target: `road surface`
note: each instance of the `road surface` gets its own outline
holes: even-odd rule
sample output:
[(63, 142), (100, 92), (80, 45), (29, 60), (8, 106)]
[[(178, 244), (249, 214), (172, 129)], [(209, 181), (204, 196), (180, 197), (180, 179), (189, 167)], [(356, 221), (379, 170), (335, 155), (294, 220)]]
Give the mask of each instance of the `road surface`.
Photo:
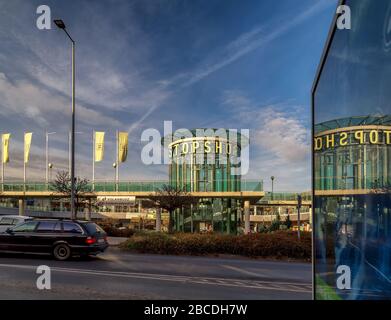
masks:
[[(311, 264), (305, 263), (256, 260), (243, 258), (191, 257), (133, 254), (122, 251), (115, 247), (111, 247), (103, 254), (97, 257), (84, 260), (75, 259), (67, 262), (56, 261), (49, 257), (4, 254), (0, 254), (0, 299), (161, 299), (200, 299), (204, 300), (215, 299), (311, 299)], [(40, 265), (48, 265), (51, 269), (51, 290), (38, 290), (36, 284), (37, 277), (36, 268)]]

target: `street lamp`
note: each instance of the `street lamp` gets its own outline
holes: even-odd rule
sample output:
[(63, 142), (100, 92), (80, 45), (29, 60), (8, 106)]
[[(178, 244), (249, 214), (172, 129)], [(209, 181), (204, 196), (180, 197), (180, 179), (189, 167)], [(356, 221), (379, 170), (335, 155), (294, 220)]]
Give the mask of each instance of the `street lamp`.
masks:
[(69, 34), (66, 29), (64, 22), (60, 18), (53, 21), (58, 28), (63, 30), (71, 41), (72, 45), (72, 110), (71, 133), (71, 215), (72, 219), (76, 219), (75, 212), (75, 42)]
[(298, 194), (297, 197), (298, 206), (297, 207), (297, 216), (298, 232), (298, 238), (300, 241), (300, 224), (301, 226), (300, 217), (300, 211), (302, 204), (302, 198), (301, 194)]
[(49, 181), (53, 180), (52, 179), (52, 172), (53, 164), (51, 163), (48, 164), (49, 174)]
[[(71, 145), (72, 135), (70, 130), (68, 133), (68, 173), (72, 172), (71, 171), (71, 164), (72, 160), (71, 157), (72, 159), (71, 153), (72, 155), (71, 149)], [(74, 133), (76, 134), (83, 134), (84, 132), (77, 131), (77, 132)]]
[(115, 179), (114, 177), (115, 187), (115, 191), (119, 191), (116, 189), (118, 189), (117, 182), (117, 172), (116, 167), (117, 169), (117, 164), (115, 161), (112, 165), (114, 169), (115, 173)]
[(273, 176), (271, 176), (272, 189), (271, 196), (271, 200), (274, 200), (274, 181), (275, 177)]
[(47, 185), (49, 181), (49, 135), (55, 134), (57, 132), (46, 132), (46, 175), (45, 180)]

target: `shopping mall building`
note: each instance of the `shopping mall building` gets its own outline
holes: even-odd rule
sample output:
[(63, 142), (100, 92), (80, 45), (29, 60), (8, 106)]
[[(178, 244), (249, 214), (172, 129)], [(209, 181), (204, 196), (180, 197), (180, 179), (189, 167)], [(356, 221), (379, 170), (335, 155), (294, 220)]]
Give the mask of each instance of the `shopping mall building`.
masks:
[[(264, 196), (262, 181), (241, 181), (240, 167), (244, 161), (241, 157), (243, 148), (248, 148), (249, 142), (248, 138), (238, 133), (233, 134), (228, 130), (218, 129), (194, 129), (188, 134), (179, 130), (170, 137), (168, 147), (170, 156), (169, 175), (169, 182), (171, 186), (193, 193), (204, 193), (204, 197), (200, 198), (198, 204), (177, 211), (175, 217), (175, 229), (186, 232), (193, 231), (217, 231), (229, 233), (236, 233), (243, 224), (245, 205), (249, 211), (249, 206), (255, 204)], [(220, 134), (199, 135), (209, 131)]]
[[(92, 218), (110, 218), (135, 228), (143, 228), (155, 229), (157, 207), (150, 199), (156, 190), (166, 185), (189, 192), (197, 201), (192, 205), (185, 206), (175, 211), (174, 220), (174, 230), (186, 232), (204, 232), (211, 231), (227, 233), (240, 233), (255, 227), (258, 222), (250, 221), (256, 210), (255, 204), (265, 196), (262, 180), (241, 180), (241, 168), (245, 160), (241, 157), (244, 148), (249, 148), (249, 142), (248, 138), (238, 133), (223, 129), (195, 129), (186, 133), (178, 129), (169, 139), (162, 139), (163, 149), (169, 151), (168, 180), (164, 181), (97, 181), (93, 182), (93, 193), (85, 195), (89, 200), (81, 207), (82, 215), (90, 213)], [(4, 191), (0, 199), (0, 206), (25, 208), (27, 214), (35, 215), (42, 211), (41, 216), (61, 217), (69, 211), (69, 199), (58, 199), (49, 188), (50, 184), (30, 182), (26, 184), (6, 181), (4, 185)], [(162, 212), (163, 230), (167, 230), (168, 220), (168, 212)], [(200, 137), (199, 132), (205, 134)]]
[[(79, 216), (88, 216), (94, 219), (110, 219), (116, 223), (139, 229), (155, 229), (157, 209), (155, 205), (150, 199), (157, 189), (162, 189), (164, 185), (170, 185), (174, 188), (184, 190), (197, 199), (194, 203), (177, 209), (173, 216), (174, 230), (186, 232), (206, 232), (210, 231), (233, 234), (245, 232), (255, 232), (270, 224), (278, 217), (284, 222), (289, 215), (292, 225), (297, 225), (297, 193), (286, 193), (264, 192), (262, 180), (242, 180), (241, 167), (246, 165), (246, 153), (249, 146), (249, 139), (237, 132), (223, 129), (195, 129), (187, 132), (178, 129), (172, 136), (162, 139), (163, 148), (169, 153), (168, 174), (169, 178), (165, 181), (95, 181), (91, 187), (92, 192), (86, 196), (87, 200), (81, 207)], [(69, 217), (69, 198), (61, 199), (55, 196), (46, 183), (34, 182), (23, 183), (6, 181), (4, 185), (4, 191), (0, 198), (0, 207), (8, 207), (10, 213), (26, 208), (24, 214), (54, 217)], [(300, 221), (304, 230), (310, 230), (311, 211), (311, 197), (308, 192), (303, 198), (303, 206)], [(167, 230), (169, 213), (162, 211), (162, 230)]]

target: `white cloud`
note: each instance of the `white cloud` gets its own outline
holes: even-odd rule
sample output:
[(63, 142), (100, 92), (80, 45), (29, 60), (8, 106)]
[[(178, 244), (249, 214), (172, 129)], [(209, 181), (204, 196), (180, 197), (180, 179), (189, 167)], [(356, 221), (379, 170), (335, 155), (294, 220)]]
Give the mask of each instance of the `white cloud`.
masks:
[(269, 177), (272, 175), (276, 176), (276, 190), (285, 191), (302, 191), (310, 189), (310, 130), (308, 129), (309, 123), (306, 124), (301, 112), (294, 112), (300, 107), (285, 103), (267, 105), (257, 104), (243, 93), (235, 90), (224, 92), (221, 103), (230, 109), (237, 127), (248, 128), (250, 125), (250, 173), (244, 178), (258, 179), (262, 178), (265, 183), (265, 189), (270, 189)]
[[(41, 128), (45, 128), (49, 126), (53, 126), (65, 128), (68, 127), (68, 122), (58, 121), (64, 116), (69, 116), (70, 112), (70, 100), (62, 95), (54, 94), (47, 90), (32, 83), (27, 80), (18, 80), (11, 82), (4, 73), (0, 73), (0, 103), (2, 107), (0, 113), (4, 116), (17, 116), (21, 118), (27, 118), (30, 127), (37, 126)], [(113, 118), (78, 103), (77, 107), (78, 119), (85, 124), (93, 123), (96, 125), (119, 126), (120, 122)]]
[(277, 110), (272, 106), (264, 109), (260, 112), (255, 120), (259, 125), (259, 129), (255, 131), (255, 136), (253, 139), (256, 144), (267, 151), (273, 153), (276, 157), (289, 163), (297, 163), (305, 160), (308, 155), (310, 150), (309, 145), (309, 130), (305, 128), (299, 119), (290, 117), (288, 114)]

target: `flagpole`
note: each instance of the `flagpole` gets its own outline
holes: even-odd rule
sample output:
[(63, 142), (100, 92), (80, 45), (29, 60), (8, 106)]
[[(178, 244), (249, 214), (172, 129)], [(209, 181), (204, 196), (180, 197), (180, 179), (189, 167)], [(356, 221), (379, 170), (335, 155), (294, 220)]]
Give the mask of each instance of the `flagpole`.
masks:
[(119, 173), (119, 133), (117, 129), (116, 132), (116, 165), (116, 190), (118, 193)]
[(95, 136), (95, 130), (93, 130), (92, 133), (92, 142), (93, 140), (92, 146), (93, 150), (92, 163), (92, 189), (94, 192), (95, 182), (95, 143), (96, 145)]
[(70, 175), (71, 169), (71, 131), (68, 131), (68, 172)]
[(26, 158), (25, 160), (26, 154), (26, 133), (24, 133), (24, 147), (23, 164), (23, 168), (24, 172), (22, 173), (24, 173), (23, 177), (24, 185), (24, 192), (26, 192)]
[(2, 191), (4, 191), (4, 139), (2, 134), (2, 157), (1, 161), (2, 167), (1, 181), (2, 185)]
[(26, 191), (26, 165), (25, 161), (23, 161), (24, 163), (24, 191)]
[(46, 132), (46, 149), (45, 147), (46, 153), (45, 151), (46, 156), (45, 175), (45, 181), (47, 186), (48, 182), (48, 143), (49, 135), (47, 131)]

